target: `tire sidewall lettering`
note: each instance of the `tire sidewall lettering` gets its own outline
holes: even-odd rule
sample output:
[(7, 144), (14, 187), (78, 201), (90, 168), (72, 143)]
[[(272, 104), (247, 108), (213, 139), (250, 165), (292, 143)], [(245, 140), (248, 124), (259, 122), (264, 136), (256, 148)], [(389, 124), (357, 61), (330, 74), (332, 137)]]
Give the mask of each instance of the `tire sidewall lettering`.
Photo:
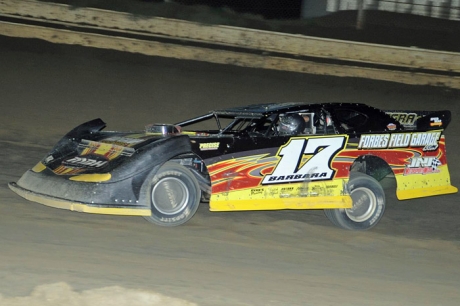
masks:
[[(344, 229), (351, 230), (368, 230), (377, 224), (384, 214), (385, 208), (385, 194), (383, 189), (379, 182), (370, 176), (360, 172), (351, 172), (348, 187), (350, 194), (350, 196), (354, 189), (360, 188), (365, 189), (373, 194), (373, 199), (368, 199), (368, 201), (375, 201), (375, 203), (366, 203), (368, 205), (372, 205), (374, 210), (369, 214), (364, 221), (355, 221), (348, 215), (349, 211), (346, 209), (329, 209), (325, 210), (325, 214), (333, 224)], [(372, 209), (369, 206), (368, 209)], [(364, 215), (360, 216), (364, 218)]]
[[(380, 220), (384, 206), (384, 202), (381, 197), (376, 196), (376, 205), (377, 203), (375, 210), (370, 218), (366, 221), (359, 223), (357, 223), (350, 219), (347, 215), (345, 211), (346, 210), (342, 210), (342, 214), (344, 218), (350, 222), (353, 222), (356, 226), (359, 225), (358, 227), (363, 228), (369, 228), (373, 226), (378, 220)], [(372, 193), (376, 194), (374, 189), (368, 182), (364, 182), (360, 187), (363, 187), (369, 189)], [(355, 186), (359, 184), (361, 180), (357, 180), (359, 181), (353, 183), (350, 187), (350, 194), (353, 189), (355, 189)]]
[[(150, 208), (152, 212), (150, 216), (144, 217), (151, 222), (159, 225), (170, 226), (180, 225), (190, 219), (195, 213), (199, 206), (201, 197), (198, 183), (192, 173), (186, 167), (174, 162), (167, 162), (157, 170), (155, 174), (151, 174), (144, 183), (143, 192), (143, 199)], [(152, 196), (153, 188), (163, 179), (168, 177), (180, 180), (185, 186), (189, 193), (188, 199), (184, 207), (180, 208), (181, 210), (167, 214), (160, 212), (155, 206), (152, 201)]]

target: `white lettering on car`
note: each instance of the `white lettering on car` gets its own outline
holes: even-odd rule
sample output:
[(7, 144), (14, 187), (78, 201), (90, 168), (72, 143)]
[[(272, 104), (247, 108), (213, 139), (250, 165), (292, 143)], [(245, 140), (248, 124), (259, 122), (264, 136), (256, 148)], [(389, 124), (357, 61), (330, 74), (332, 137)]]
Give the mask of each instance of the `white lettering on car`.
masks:
[(281, 157), (272, 174), (264, 176), (262, 184), (271, 184), (293, 182), (301, 182), (307, 180), (328, 180), (334, 178), (335, 170), (331, 168), (331, 164), (334, 157), (345, 147), (347, 140), (347, 136), (337, 136), (335, 137), (303, 138), (293, 138), (284, 146), (279, 151), (277, 155)]
[(425, 151), (435, 150), (438, 146), (438, 142), (440, 138), (442, 133), (439, 131), (435, 131), (433, 132), (426, 132), (404, 133), (382, 134), (366, 134), (361, 136), (358, 145), (358, 149), (388, 149), (393, 148), (416, 147), (426, 147)]
[(63, 162), (67, 165), (72, 166), (84, 166), (98, 168), (105, 166), (108, 162), (109, 161), (102, 160), (98, 160), (89, 158), (81, 157), (75, 157)]

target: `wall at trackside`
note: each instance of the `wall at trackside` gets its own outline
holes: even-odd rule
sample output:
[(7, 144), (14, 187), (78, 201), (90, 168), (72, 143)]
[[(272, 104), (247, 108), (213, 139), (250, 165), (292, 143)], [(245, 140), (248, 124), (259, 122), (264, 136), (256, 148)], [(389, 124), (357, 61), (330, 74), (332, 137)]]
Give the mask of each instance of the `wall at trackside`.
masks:
[(360, 43), (249, 29), (224, 26), (207, 25), (186, 21), (155, 17), (135, 16), (125, 13), (86, 8), (76, 8), (65, 5), (28, 0), (19, 1), (9, 0), (0, 0), (0, 16), (14, 17), (15, 21), (0, 21), (0, 35), (25, 38), (39, 38), (55, 43), (72, 44), (181, 59), (205, 61), (214, 63), (315, 74), (365, 78), (419, 85), (430, 85), (460, 88), (460, 77), (455, 75), (460, 72), (460, 54), (456, 53)]

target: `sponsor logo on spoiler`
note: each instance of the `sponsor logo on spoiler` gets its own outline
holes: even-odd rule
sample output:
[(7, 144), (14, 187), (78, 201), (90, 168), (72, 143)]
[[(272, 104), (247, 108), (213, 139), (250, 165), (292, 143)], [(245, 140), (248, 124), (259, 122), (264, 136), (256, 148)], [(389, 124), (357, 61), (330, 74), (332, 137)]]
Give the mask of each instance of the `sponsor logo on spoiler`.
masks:
[(394, 112), (387, 112), (387, 114), (401, 123), (402, 125), (407, 126), (411, 126), (415, 125), (415, 123), (419, 116), (418, 117), (416, 113), (395, 112)]
[(441, 119), (437, 117), (432, 117), (434, 118), (430, 118), (430, 126), (442, 126), (442, 121)]

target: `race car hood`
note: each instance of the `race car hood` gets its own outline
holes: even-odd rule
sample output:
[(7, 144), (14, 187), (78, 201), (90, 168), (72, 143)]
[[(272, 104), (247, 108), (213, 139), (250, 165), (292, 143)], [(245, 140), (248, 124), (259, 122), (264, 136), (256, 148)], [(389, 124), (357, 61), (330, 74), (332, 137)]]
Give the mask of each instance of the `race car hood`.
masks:
[(95, 119), (79, 126), (67, 133), (55, 146), (32, 170), (36, 172), (47, 171), (59, 176), (64, 176), (71, 180), (80, 181), (105, 181), (109, 179), (121, 180), (134, 175), (139, 171), (151, 168), (145, 164), (155, 165), (163, 160), (170, 153), (176, 152), (178, 147), (184, 149), (180, 151), (190, 151), (190, 143), (188, 137), (167, 131), (174, 131), (169, 125), (160, 125), (150, 126), (148, 131), (124, 133), (118, 132), (101, 132), (106, 124), (100, 119)]

